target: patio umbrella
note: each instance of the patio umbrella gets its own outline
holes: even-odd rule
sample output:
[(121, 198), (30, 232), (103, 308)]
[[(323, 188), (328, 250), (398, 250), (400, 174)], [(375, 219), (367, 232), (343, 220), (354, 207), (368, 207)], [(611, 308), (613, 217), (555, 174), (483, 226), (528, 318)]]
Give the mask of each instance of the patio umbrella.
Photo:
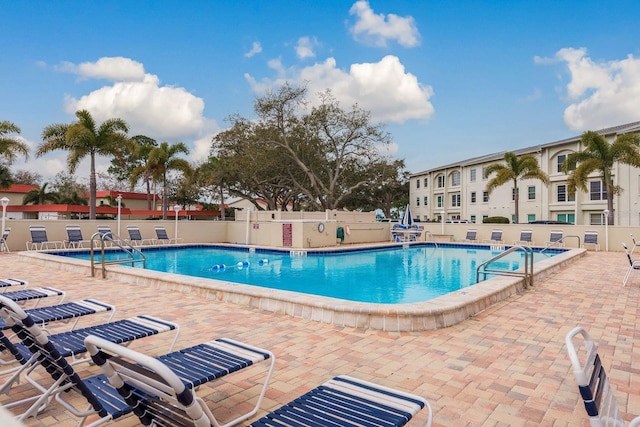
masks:
[(408, 228), (413, 226), (414, 224), (413, 218), (410, 210), (410, 206), (411, 205), (407, 204), (401, 221), (401, 225)]

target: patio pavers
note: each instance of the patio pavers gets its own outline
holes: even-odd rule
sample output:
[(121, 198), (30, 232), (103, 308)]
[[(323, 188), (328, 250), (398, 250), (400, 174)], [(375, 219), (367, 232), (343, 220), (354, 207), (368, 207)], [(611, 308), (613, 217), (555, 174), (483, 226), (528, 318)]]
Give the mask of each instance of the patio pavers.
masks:
[[(534, 288), (500, 303), (462, 323), (436, 331), (393, 333), (345, 328), (268, 313), (235, 305), (208, 301), (193, 296), (84, 276), (78, 273), (45, 270), (13, 254), (0, 255), (0, 276), (26, 279), (34, 286), (52, 286), (66, 290), (69, 300), (91, 297), (115, 304), (117, 320), (142, 313), (160, 316), (180, 323), (182, 330), (176, 348), (189, 346), (209, 339), (226, 336), (270, 349), (277, 357), (276, 369), (264, 402), (256, 418), (336, 375), (347, 374), (418, 394), (428, 399), (434, 409), (434, 426), (588, 426), (586, 417), (571, 370), (564, 343), (565, 334), (577, 324), (586, 327), (597, 342), (621, 410), (629, 420), (640, 413), (640, 282), (640, 274), (632, 276), (626, 289), (620, 284), (629, 264), (622, 252), (590, 252), (569, 267), (537, 283)], [(259, 371), (237, 373), (198, 391), (222, 420), (229, 419), (238, 405), (245, 406), (255, 400)], [(25, 425), (57, 427), (76, 425), (77, 421), (55, 403), (36, 419), (29, 419)], [(166, 352), (169, 338), (160, 336), (135, 342), (131, 347), (155, 355)], [(120, 427), (139, 425), (133, 416), (111, 424)], [(84, 375), (97, 373), (97, 367), (84, 364), (77, 368)], [(426, 420), (423, 412), (409, 425), (420, 425)], [(19, 385), (15, 392), (29, 393), (27, 386)]]

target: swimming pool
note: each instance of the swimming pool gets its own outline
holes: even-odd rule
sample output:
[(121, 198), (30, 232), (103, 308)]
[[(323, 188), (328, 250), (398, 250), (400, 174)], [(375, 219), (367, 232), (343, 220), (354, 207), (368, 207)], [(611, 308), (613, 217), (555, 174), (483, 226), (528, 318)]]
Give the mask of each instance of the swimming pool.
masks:
[[(444, 328), (461, 322), (526, 289), (523, 278), (502, 276), (489, 279), (474, 285), (429, 300), (412, 303), (386, 304), (358, 302), (297, 292), (285, 291), (225, 281), (223, 274), (211, 279), (116, 265), (106, 265), (106, 277), (117, 295), (118, 283), (123, 282), (145, 287), (151, 287), (162, 293), (172, 292), (178, 299), (181, 294), (193, 295), (210, 302), (212, 310), (219, 303), (230, 303), (238, 306), (311, 321), (333, 324), (337, 327), (347, 327), (388, 331), (423, 331)], [(85, 260), (35, 251), (19, 251), (16, 256), (27, 258), (28, 262), (41, 266), (54, 274), (56, 270), (70, 271), (87, 276), (93, 276), (89, 261)], [(558, 255), (545, 259), (538, 257), (535, 264), (533, 284), (568, 265), (588, 252), (584, 249), (570, 249), (565, 251), (554, 251)], [(371, 244), (369, 248), (397, 248), (403, 245), (393, 244)], [(238, 248), (238, 246), (229, 244), (217, 244), (218, 247)], [(456, 244), (442, 243), (441, 246), (464, 246)], [(476, 249), (475, 245), (464, 245), (471, 250)], [(256, 247), (256, 253), (262, 252)]]
[[(191, 246), (171, 248), (145, 248), (146, 268), (151, 270), (219, 280), (268, 288), (316, 295), (366, 303), (391, 304), (412, 303), (429, 300), (476, 284), (476, 267), (498, 253), (487, 246), (421, 244), (405, 247), (399, 246), (361, 250), (339, 251), (287, 251), (236, 249), (205, 246)], [(496, 262), (493, 267), (503, 270), (515, 271), (523, 264), (524, 252), (515, 252)], [(63, 255), (83, 259), (90, 259), (86, 252), (68, 252)], [(121, 258), (123, 254), (119, 251), (106, 254), (108, 260)], [(543, 255), (537, 253), (533, 257), (547, 259), (559, 251), (549, 251)]]

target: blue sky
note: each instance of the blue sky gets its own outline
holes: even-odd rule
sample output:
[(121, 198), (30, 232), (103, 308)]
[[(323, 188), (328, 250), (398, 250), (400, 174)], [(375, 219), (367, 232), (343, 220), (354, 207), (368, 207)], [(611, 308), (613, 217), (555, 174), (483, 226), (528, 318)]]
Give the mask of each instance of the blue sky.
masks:
[[(45, 125), (73, 122), (76, 109), (89, 109), (98, 121), (118, 116), (129, 123), (132, 135), (142, 133), (159, 141), (184, 142), (191, 148), (190, 159), (198, 162), (207, 156), (212, 136), (229, 125), (224, 119), (235, 112), (253, 118), (253, 100), (267, 89), (286, 81), (296, 84), (307, 81), (310, 94), (329, 88), (346, 109), (355, 102), (372, 113), (373, 120), (385, 123), (394, 140), (388, 152), (405, 160), (408, 170), (416, 172), (475, 156), (555, 141), (591, 130), (640, 120), (640, 2), (636, 1), (389, 1), (73, 1), (5, 1), (0, 1), (0, 56), (0, 120), (10, 120), (22, 129), (21, 137), (35, 149)], [(14, 164), (13, 168), (37, 171), (47, 180), (65, 168), (65, 152)], [(86, 180), (88, 164), (82, 164), (76, 175)], [(102, 158), (97, 167), (106, 169), (108, 162)]]

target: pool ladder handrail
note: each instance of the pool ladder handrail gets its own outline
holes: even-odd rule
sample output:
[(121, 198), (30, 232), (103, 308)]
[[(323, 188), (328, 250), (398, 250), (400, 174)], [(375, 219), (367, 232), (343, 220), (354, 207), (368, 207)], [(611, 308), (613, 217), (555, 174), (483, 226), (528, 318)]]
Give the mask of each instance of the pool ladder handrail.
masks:
[[(476, 270), (476, 283), (480, 282), (480, 274), (483, 274), (483, 280), (485, 280), (487, 274), (494, 274), (498, 275), (524, 277), (525, 282), (525, 289), (533, 285), (533, 250), (531, 247), (522, 245), (514, 245), (479, 265)], [(520, 250), (525, 253), (525, 263), (523, 272), (519, 270), (513, 271), (493, 269), (487, 268), (487, 266), (499, 259), (504, 257), (511, 253)]]
[[(95, 270), (94, 243), (97, 239), (100, 243), (100, 248), (102, 279), (106, 278), (106, 265), (113, 264), (120, 264), (131, 263), (132, 268), (135, 262), (143, 261), (143, 268), (146, 268), (146, 257), (140, 250), (136, 248), (128, 241), (110, 232), (103, 233), (97, 232), (91, 236), (90, 243), (90, 250), (91, 272), (92, 277), (95, 277)], [(113, 245), (119, 248), (124, 252), (128, 254), (130, 258), (118, 260), (105, 261), (105, 241), (109, 242)], [(136, 259), (136, 254), (139, 255), (141, 259)]]

